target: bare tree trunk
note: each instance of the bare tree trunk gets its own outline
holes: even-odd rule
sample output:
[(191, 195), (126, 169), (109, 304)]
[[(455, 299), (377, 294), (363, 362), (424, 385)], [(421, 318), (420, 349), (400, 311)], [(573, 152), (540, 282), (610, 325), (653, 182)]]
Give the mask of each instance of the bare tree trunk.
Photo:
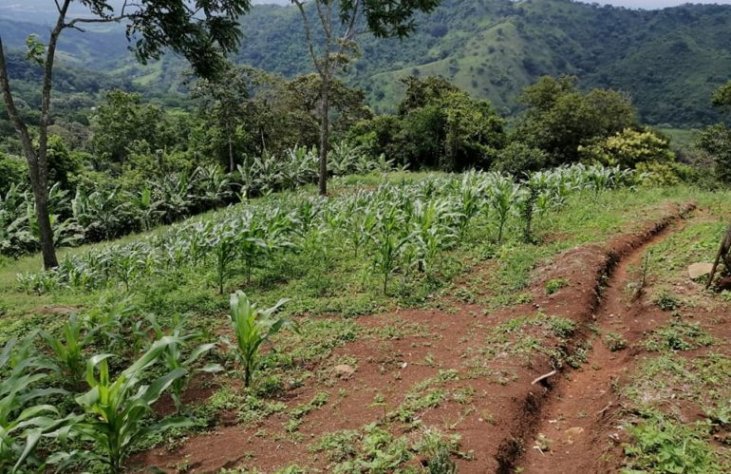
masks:
[(44, 267), (50, 269), (58, 266), (48, 206), (48, 162), (47, 158), (48, 136), (48, 127), (50, 123), (50, 110), (54, 60), (58, 38), (65, 26), (65, 18), (71, 0), (64, 0), (59, 9), (59, 16), (50, 37), (44, 65), (41, 114), (39, 126), (39, 145), (36, 151), (25, 123), (19, 115), (12, 96), (2, 42), (0, 38), (0, 85), (7, 111), (20, 137), (22, 146), (29, 168), (30, 179), (36, 206), (36, 216), (38, 221), (39, 235)]
[(233, 172), (235, 169), (234, 161), (233, 146), (233, 140), (232, 140), (230, 127), (229, 126), (228, 139), (228, 144), (229, 166), (229, 172)]
[(330, 124), (329, 110), (330, 106), (330, 78), (323, 75), (322, 79), (321, 98), (321, 112), (320, 139), (319, 174), (319, 193), (323, 196), (327, 196), (327, 187), (328, 169), (327, 164), (329, 148)]

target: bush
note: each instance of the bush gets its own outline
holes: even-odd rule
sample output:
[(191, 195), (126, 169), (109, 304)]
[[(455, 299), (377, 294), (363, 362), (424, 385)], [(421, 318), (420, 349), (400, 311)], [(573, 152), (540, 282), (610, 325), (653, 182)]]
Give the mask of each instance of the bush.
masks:
[(652, 131), (639, 131), (631, 129), (624, 129), (623, 131), (612, 136), (600, 139), (589, 146), (579, 146), (579, 154), (584, 161), (597, 162), (607, 166), (620, 166), (624, 168), (634, 168), (641, 163), (667, 163), (675, 161), (675, 154), (669, 149), (669, 141)]
[(534, 148), (524, 143), (513, 141), (505, 148), (499, 152), (496, 159), (492, 165), (492, 170), (503, 173), (518, 175), (522, 173), (541, 170), (547, 165), (548, 157), (546, 153), (538, 148)]

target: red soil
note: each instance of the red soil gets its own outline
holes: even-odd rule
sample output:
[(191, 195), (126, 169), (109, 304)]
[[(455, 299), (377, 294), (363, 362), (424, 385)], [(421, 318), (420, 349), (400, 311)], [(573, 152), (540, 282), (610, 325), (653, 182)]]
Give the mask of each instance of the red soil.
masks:
[[(641, 249), (689, 208), (670, 211), (666, 218), (633, 235), (619, 237), (603, 247), (595, 245), (572, 249), (556, 257), (552, 264), (538, 269), (530, 290), (534, 302), (485, 315), (482, 306), (461, 304), (454, 313), (432, 310), (407, 310), (358, 319), (369, 335), (336, 350), (316, 371), (316, 376), (286, 399), (288, 410), (308, 402), (320, 392), (328, 393), (328, 404), (305, 415), (295, 434), (286, 432), (286, 412), (249, 425), (217, 426), (210, 434), (194, 435), (173, 452), (158, 448), (135, 458), (134, 465), (154, 466), (175, 473), (184, 463), (188, 473), (216, 472), (225, 467), (246, 467), (269, 473), (293, 463), (314, 471), (328, 472), (328, 462), (323, 455), (313, 452), (311, 446), (325, 433), (346, 429), (353, 430), (383, 419), (401, 404), (413, 386), (446, 370), (455, 370), (459, 377), (439, 385), (450, 394), (469, 387), (472, 396), (462, 401), (451, 395), (437, 407), (415, 415), (426, 426), (436, 427), (447, 434), (459, 433), (462, 451), (471, 455), (457, 461), (460, 473), (511, 472), (518, 463), (530, 472), (581, 472), (593, 472), (599, 455), (615, 444), (605, 435), (611, 424), (615, 400), (610, 389), (612, 379), (621, 375), (634, 356), (631, 352), (610, 353), (599, 341), (593, 345), (588, 364), (578, 371), (561, 371), (537, 385), (530, 382), (554, 369), (551, 359), (540, 350), (527, 359), (501, 354), (491, 358), (482, 355), (490, 329), (516, 317), (540, 313), (572, 319), (582, 327), (566, 349), (570, 351), (591, 335), (585, 326), (596, 319), (602, 328), (612, 328), (631, 341), (639, 339), (643, 332), (664, 321), (662, 315), (644, 315), (642, 305), (627, 306), (622, 287), (627, 278), (627, 269), (641, 254)], [(557, 441), (545, 455), (531, 448), (534, 436), (540, 432)], [(332, 370), (345, 356), (359, 361), (352, 376), (339, 376)], [(544, 283), (559, 278), (567, 280), (569, 285), (548, 297)], [(388, 339), (379, 334), (378, 328), (403, 329), (403, 337)], [(601, 303), (600, 298), (604, 277), (620, 262)], [(543, 335), (542, 348), (556, 348), (562, 343), (554, 337)], [(393, 421), (387, 426), (398, 435), (408, 431), (409, 425)]]

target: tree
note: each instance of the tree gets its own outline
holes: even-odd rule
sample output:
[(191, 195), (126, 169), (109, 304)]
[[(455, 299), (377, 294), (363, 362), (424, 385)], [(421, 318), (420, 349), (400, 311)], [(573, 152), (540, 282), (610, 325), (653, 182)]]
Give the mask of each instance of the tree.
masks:
[(521, 101), (527, 106), (527, 111), (518, 126), (515, 135), (532, 147), (544, 150), (550, 157), (549, 166), (575, 162), (580, 159), (578, 151), (579, 146), (618, 133), (627, 128), (636, 127), (636, 113), (629, 99), (622, 94), (613, 90), (594, 89), (584, 94), (576, 88), (576, 78), (566, 76), (555, 78), (546, 76), (541, 78), (534, 84), (526, 88), (521, 97)]
[(505, 143), (504, 121), (486, 100), (474, 99), (441, 77), (429, 77), (422, 79), (411, 77), (403, 81), (407, 86), (406, 95), (398, 107), (399, 115), (391, 118), (379, 117), (370, 121), (360, 123), (351, 131), (356, 142), (365, 146), (375, 156), (383, 154), (403, 165), (407, 165), (414, 169), (423, 168), (436, 168), (446, 171), (458, 171), (470, 168), (487, 168)]
[[(330, 136), (330, 111), (331, 89), (336, 75), (349, 61), (351, 57), (357, 50), (356, 37), (365, 30), (370, 32), (377, 38), (392, 37), (405, 38), (415, 30), (414, 15), (418, 12), (430, 12), (438, 6), (441, 0), (391, 0), (387, 2), (368, 0), (290, 0), (298, 8), (303, 21), (308, 52), (321, 82), (319, 102), (320, 128), (319, 186), (320, 194), (327, 195), (327, 160)], [(317, 31), (313, 28), (317, 23), (318, 27)]]
[[(43, 66), (40, 113), (37, 147), (34, 143), (29, 127), (16, 106), (11, 88), (3, 45), (0, 36), (0, 86), (7, 112), (20, 138), (22, 148), (28, 164), (37, 213), (44, 267), (51, 268), (58, 266), (54, 245), (48, 206), (48, 129), (51, 124), (51, 97), (56, 49), (60, 35), (67, 29), (79, 29), (86, 24), (122, 22), (127, 25), (127, 36), (139, 61), (145, 63), (151, 59), (157, 59), (168, 49), (180, 54), (189, 60), (195, 72), (204, 77), (213, 77), (224, 68), (226, 54), (238, 46), (241, 36), (237, 19), (250, 9), (250, 0), (198, 0), (191, 2), (184, 0), (147, 0), (140, 2), (125, 0), (116, 11), (111, 0), (53, 0), (58, 15), (46, 46), (32, 36), (28, 42), (28, 57)], [(89, 9), (89, 15), (73, 18), (68, 16), (70, 6), (74, 1)]]
[[(217, 133), (215, 135), (224, 139), (215, 141), (225, 141), (226, 154), (228, 161), (228, 169), (231, 173), (236, 170), (235, 155), (235, 142), (240, 128), (243, 124), (247, 101), (249, 97), (249, 80), (245, 69), (232, 66), (214, 80), (204, 79), (198, 81), (191, 95), (201, 101), (201, 113), (213, 119)], [(214, 124), (208, 123), (209, 127)]]
[(154, 149), (159, 145), (158, 130), (164, 120), (164, 114), (161, 109), (150, 105), (142, 104), (142, 95), (137, 93), (129, 93), (119, 90), (112, 90), (106, 94), (104, 102), (100, 105), (92, 118), (92, 129), (93, 133), (92, 144), (96, 158), (108, 163), (122, 164), (126, 162), (129, 156), (131, 147), (136, 142), (145, 142), (150, 147)]
[[(699, 147), (708, 153), (713, 156), (716, 180), (727, 185), (731, 184), (731, 129), (725, 124), (721, 123), (704, 129), (699, 139)], [(719, 107), (731, 108), (731, 81), (730, 81), (716, 91), (713, 97), (713, 104)]]
[(731, 81), (729, 81), (722, 86), (714, 93), (713, 98), (713, 104), (719, 107), (731, 108)]

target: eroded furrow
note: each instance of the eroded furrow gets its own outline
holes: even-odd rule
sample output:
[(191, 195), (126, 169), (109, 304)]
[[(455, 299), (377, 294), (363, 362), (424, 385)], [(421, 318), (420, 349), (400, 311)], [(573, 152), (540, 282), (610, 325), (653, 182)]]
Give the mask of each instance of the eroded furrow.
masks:
[(546, 401), (532, 437), (524, 440), (524, 456), (517, 464), (525, 473), (546, 474), (577, 472), (611, 472), (614, 467), (604, 454), (613, 449), (619, 441), (618, 428), (615, 418), (619, 407), (619, 400), (616, 390), (620, 381), (634, 366), (638, 352), (634, 350), (619, 350), (625, 347), (633, 347), (644, 334), (662, 324), (661, 317), (646, 309), (641, 302), (644, 280), (644, 258), (649, 248), (679, 230), (680, 224), (674, 223), (665, 227), (618, 260), (608, 275), (606, 283), (601, 290), (600, 302), (590, 320), (585, 323), (584, 335), (592, 344), (586, 361), (580, 369), (564, 373), (557, 377)]

